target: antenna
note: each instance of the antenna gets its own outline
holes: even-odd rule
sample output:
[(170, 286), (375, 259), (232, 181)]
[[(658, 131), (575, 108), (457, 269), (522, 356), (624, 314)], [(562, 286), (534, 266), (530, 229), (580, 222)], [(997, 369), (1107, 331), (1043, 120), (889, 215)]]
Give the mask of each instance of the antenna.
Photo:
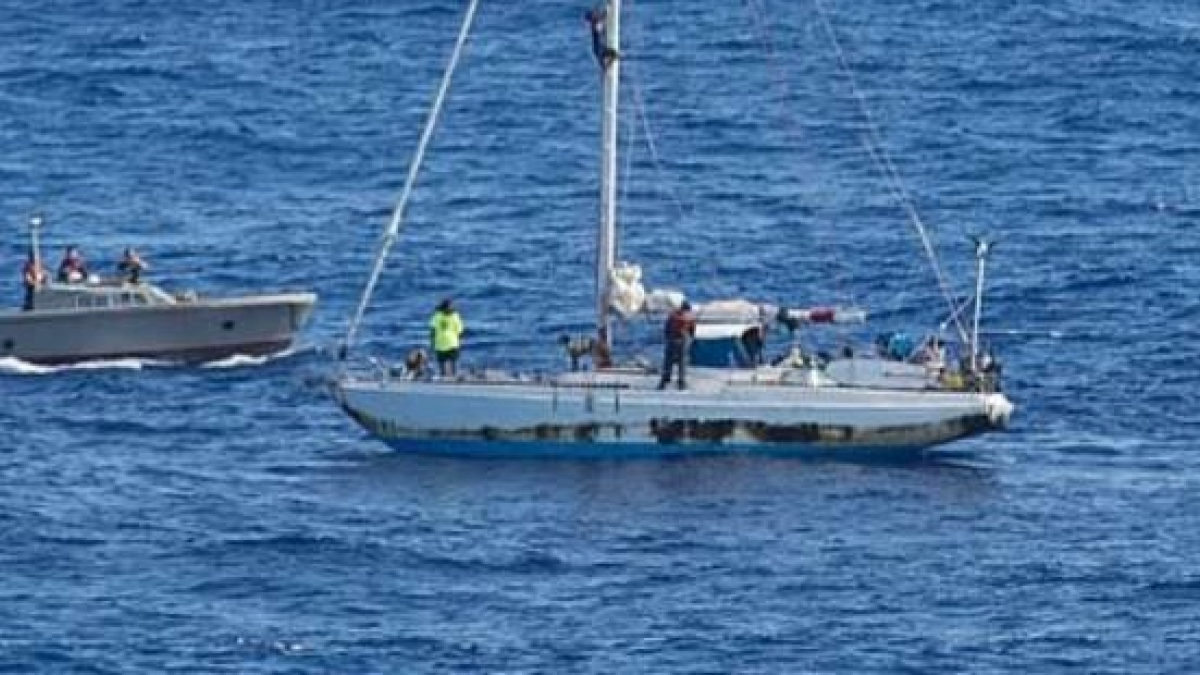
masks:
[(40, 213), (36, 213), (30, 217), (30, 254), (32, 255), (36, 270), (40, 271), (42, 267), (40, 251), (39, 232), (43, 225), (43, 219)]
[(978, 372), (979, 343), (981, 315), (982, 311), (984, 283), (987, 260), (996, 242), (981, 236), (972, 236), (971, 238), (975, 245), (975, 253), (977, 264), (976, 285), (971, 343), (971, 367), (973, 372)]

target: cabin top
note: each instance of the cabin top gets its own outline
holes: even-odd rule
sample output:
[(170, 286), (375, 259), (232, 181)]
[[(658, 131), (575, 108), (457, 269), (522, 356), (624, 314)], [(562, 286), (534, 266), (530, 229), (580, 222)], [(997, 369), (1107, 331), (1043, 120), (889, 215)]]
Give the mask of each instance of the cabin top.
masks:
[(35, 310), (86, 309), (116, 308), (173, 305), (192, 298), (186, 296), (176, 297), (151, 284), (141, 283), (137, 284), (108, 280), (83, 283), (47, 283), (37, 289), (34, 304)]

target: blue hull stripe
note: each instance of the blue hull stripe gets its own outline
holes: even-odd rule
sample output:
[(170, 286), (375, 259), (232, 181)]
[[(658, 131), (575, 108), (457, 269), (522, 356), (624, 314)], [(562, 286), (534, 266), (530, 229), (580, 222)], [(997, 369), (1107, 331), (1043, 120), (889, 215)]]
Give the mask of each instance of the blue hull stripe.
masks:
[(604, 459), (653, 458), (740, 455), (895, 459), (924, 456), (929, 449), (910, 446), (839, 445), (835, 446), (812, 444), (712, 444), (690, 443), (674, 444), (652, 443), (571, 443), (434, 439), (414, 439), (392, 438), (385, 441), (390, 447), (400, 452), (416, 454), (494, 458), (527, 458)]

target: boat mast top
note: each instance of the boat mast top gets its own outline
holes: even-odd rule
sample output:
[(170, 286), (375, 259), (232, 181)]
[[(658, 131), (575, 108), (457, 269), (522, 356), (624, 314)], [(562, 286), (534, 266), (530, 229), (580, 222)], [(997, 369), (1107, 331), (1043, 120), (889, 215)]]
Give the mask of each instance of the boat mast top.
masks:
[(620, 44), (619, 34), (621, 6), (621, 0), (607, 0), (603, 9), (589, 11), (588, 19), (591, 24), (594, 52), (603, 74), (603, 98), (601, 148), (602, 153), (600, 189), (601, 214), (597, 243), (596, 273), (597, 353), (600, 357), (599, 365), (603, 365), (611, 351), (611, 322), (610, 309), (612, 274), (616, 256), (618, 112), (619, 106)]

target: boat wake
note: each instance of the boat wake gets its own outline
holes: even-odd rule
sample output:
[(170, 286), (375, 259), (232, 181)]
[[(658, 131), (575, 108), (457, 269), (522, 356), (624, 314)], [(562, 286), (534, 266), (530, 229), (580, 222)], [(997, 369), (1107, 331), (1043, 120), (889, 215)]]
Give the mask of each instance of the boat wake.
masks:
[(245, 367), (260, 366), (265, 364), (274, 359), (286, 354), (286, 351), (276, 355), (254, 356), (237, 354), (217, 360), (201, 364), (200, 367), (206, 369), (221, 369)]
[(147, 367), (162, 367), (176, 365), (174, 362), (150, 359), (129, 358), (117, 359), (88, 361), (72, 364), (50, 366), (31, 363), (15, 357), (2, 357), (0, 361), (0, 374), (38, 375), (51, 374), (62, 372), (100, 370), (141, 370)]
[(59, 369), (52, 367), (33, 364), (14, 357), (4, 357), (0, 359), (0, 373), (11, 374), (20, 374), (29, 375), (44, 374), (54, 372)]
[[(46, 365), (33, 363), (14, 357), (0, 357), (0, 374), (23, 375), (43, 375), (67, 372), (103, 370), (142, 370), (148, 368), (169, 368), (190, 367), (196, 365), (174, 360), (135, 358), (101, 359), (61, 365)], [(223, 369), (261, 366), (277, 361), (303, 354), (312, 350), (308, 348), (291, 348), (271, 355), (255, 356), (237, 354), (217, 360), (200, 364), (199, 368), (210, 369)]]
[(257, 356), (238, 354), (201, 364), (200, 367), (206, 369), (223, 369), (249, 367), (255, 367), (305, 354), (315, 350), (311, 347), (293, 347), (271, 354)]

